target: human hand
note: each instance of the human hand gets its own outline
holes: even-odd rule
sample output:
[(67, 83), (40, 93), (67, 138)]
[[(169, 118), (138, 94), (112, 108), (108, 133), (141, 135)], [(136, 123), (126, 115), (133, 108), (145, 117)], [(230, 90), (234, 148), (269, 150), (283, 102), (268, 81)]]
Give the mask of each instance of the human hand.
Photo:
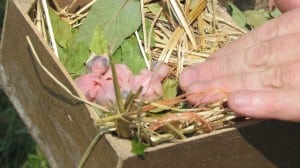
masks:
[(269, 5), (270, 7), (275, 6), (276, 6), (283, 12), (285, 12), (295, 8), (300, 7), (300, 1), (298, 0), (269, 0)]
[[(241, 115), (249, 116), (255, 118), (269, 118), (293, 121), (300, 121), (300, 46), (300, 9), (294, 9), (268, 22), (262, 26), (250, 32), (236, 41), (226, 46), (214, 53), (208, 61), (204, 63), (192, 65), (184, 70), (180, 78), (180, 85), (182, 89), (189, 93), (210, 89), (220, 89), (228, 91), (228, 105), (232, 110)], [(297, 4), (298, 0), (275, 0), (278, 7), (283, 3)], [(201, 99), (189, 96), (189, 100), (195, 104), (200, 103)]]

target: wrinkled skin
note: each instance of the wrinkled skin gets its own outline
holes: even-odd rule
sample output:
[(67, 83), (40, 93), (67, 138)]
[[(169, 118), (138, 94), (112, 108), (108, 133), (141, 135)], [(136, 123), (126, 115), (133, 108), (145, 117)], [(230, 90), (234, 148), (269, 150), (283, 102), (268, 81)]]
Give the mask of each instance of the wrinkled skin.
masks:
[(116, 98), (114, 90), (113, 81), (114, 80), (106, 80), (102, 79), (101, 84), (97, 92), (95, 100), (96, 103), (102, 105), (106, 107), (113, 107), (116, 101)]
[(140, 74), (133, 76), (130, 82), (131, 88), (133, 91), (137, 91), (141, 86), (142, 88), (141, 97), (145, 99), (145, 100), (152, 101), (157, 99), (161, 97), (163, 93), (161, 83), (164, 78), (166, 78), (169, 73), (170, 69), (167, 65), (162, 63), (158, 63), (158, 64), (154, 66), (152, 71), (148, 70), (142, 70)]
[(298, 0), (269, 0), (269, 5), (270, 7), (275, 6), (279, 8), (282, 12), (286, 12), (292, 9), (296, 8), (300, 6), (300, 1)]
[[(93, 101), (101, 105), (108, 107), (114, 107), (116, 100), (115, 93), (113, 83), (112, 71), (107, 58), (103, 57), (96, 56), (88, 60), (86, 65), (87, 67), (88, 74), (83, 75), (75, 80), (75, 81), (80, 89), (84, 94), (89, 101)], [(164, 78), (169, 74), (169, 67), (165, 64), (159, 63), (154, 66), (153, 71), (146, 70), (142, 70), (140, 74), (134, 75), (126, 65), (122, 64), (116, 64), (115, 66), (119, 84), (121, 92), (125, 99), (130, 91), (137, 91), (142, 85), (143, 89), (140, 98), (147, 100), (156, 100), (162, 96), (162, 88), (161, 83)]]
[(102, 81), (99, 79), (99, 75), (97, 74), (91, 73), (93, 74), (86, 74), (79, 77), (75, 79), (75, 82), (79, 88), (85, 96), (89, 101), (94, 101), (97, 93), (100, 88), (101, 84)]
[[(222, 48), (212, 55), (211, 58), (204, 63), (199, 64), (195, 64), (185, 69), (180, 76), (180, 85), (182, 89), (189, 93), (212, 88), (223, 89), (228, 90), (228, 104), (231, 109), (238, 114), (255, 118), (288, 120), (289, 121), (300, 121), (300, 55), (299, 57), (300, 49), (299, 45), (300, 39), (300, 0), (273, 0), (279, 9), (285, 13), (278, 17), (266, 23), (260, 27), (248, 33), (234, 42)], [(189, 100), (197, 102), (193, 97)]]
[(97, 74), (102, 75), (108, 70), (109, 66), (109, 61), (106, 57), (102, 56), (92, 56), (87, 62), (86, 64), (86, 68), (88, 73), (93, 73)]
[[(131, 88), (129, 83), (130, 83), (131, 78), (133, 75), (131, 71), (128, 67), (127, 65), (123, 64), (115, 64), (116, 72), (118, 78), (118, 82), (122, 93), (125, 98), (130, 91), (130, 87)], [(106, 74), (105, 74), (101, 77), (106, 80), (111, 80), (113, 79), (112, 74), (111, 68), (110, 67)]]

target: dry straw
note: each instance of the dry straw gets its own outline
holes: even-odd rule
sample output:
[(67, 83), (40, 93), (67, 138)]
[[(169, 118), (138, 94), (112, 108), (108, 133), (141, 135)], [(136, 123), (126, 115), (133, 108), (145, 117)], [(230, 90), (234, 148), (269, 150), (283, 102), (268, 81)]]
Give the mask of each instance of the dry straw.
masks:
[[(136, 31), (135, 34), (137, 39), (147, 67), (150, 68), (151, 61), (156, 60), (161, 60), (167, 63), (171, 66), (173, 71), (168, 78), (177, 79), (184, 67), (193, 63), (204, 62), (214, 51), (240, 37), (245, 31), (240, 28), (226, 16), (226, 11), (218, 5), (216, 0), (186, 0), (184, 5), (176, 0), (166, 0), (158, 1), (146, 0), (141, 2), (143, 39), (142, 41)], [(51, 73), (43, 66), (28, 36), (26, 38), (28, 42), (37, 62), (41, 67), (55, 82), (75, 99), (83, 102), (104, 112), (104, 117), (102, 116), (95, 119), (96, 126), (112, 130), (116, 130), (119, 122), (127, 123), (130, 130), (135, 133), (129, 136), (136, 136), (140, 138), (151, 145), (173, 140), (177, 138), (182, 139), (186, 138), (186, 133), (192, 133), (196, 135), (217, 129), (226, 127), (231, 124), (231, 120), (235, 118), (234, 114), (224, 105), (226, 101), (226, 92), (215, 89), (204, 90), (193, 94), (200, 97), (212, 93), (221, 92), (225, 97), (213, 104), (197, 107), (183, 106), (186, 102), (187, 97), (192, 95), (182, 94), (172, 99), (149, 102), (137, 99), (138, 93), (132, 95), (131, 99), (124, 100), (125, 102), (118, 101), (118, 107), (122, 112), (116, 112), (88, 101), (84, 98), (79, 97), (75, 95), (66, 87)], [(73, 27), (80, 26), (80, 20), (86, 16), (90, 7), (95, 1), (92, 1), (74, 14), (67, 13), (65, 9), (58, 13)], [(153, 110), (158, 108), (162, 109), (160, 113), (171, 114), (160, 118)], [(146, 29), (146, 20), (151, 21), (150, 31)], [(154, 36), (155, 42), (151, 41)], [(153, 8), (159, 9), (155, 12)], [(43, 25), (40, 30), (44, 30)]]

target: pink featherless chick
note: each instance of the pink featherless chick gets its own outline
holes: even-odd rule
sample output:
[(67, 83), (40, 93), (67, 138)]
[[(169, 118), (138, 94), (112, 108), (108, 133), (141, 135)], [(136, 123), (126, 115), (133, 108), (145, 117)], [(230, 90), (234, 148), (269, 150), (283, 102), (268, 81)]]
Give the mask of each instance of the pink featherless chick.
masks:
[(94, 74), (102, 75), (108, 70), (109, 66), (109, 62), (108, 58), (107, 58), (104, 56), (98, 56), (92, 55), (86, 62), (86, 68), (88, 73), (96, 73)]
[(101, 81), (101, 85), (100, 85), (96, 94), (95, 102), (98, 104), (102, 105), (108, 108), (113, 108), (116, 102), (116, 98), (114, 88), (113, 81), (111, 80), (100, 79)]
[[(119, 85), (121, 92), (123, 96), (123, 98), (126, 98), (131, 89), (129, 82), (133, 75), (131, 70), (129, 69), (127, 65), (123, 64), (115, 64), (116, 72)], [(112, 82), (113, 78), (111, 68), (111, 66), (108, 70), (101, 78), (105, 80), (111, 80)]]
[(99, 89), (101, 84), (101, 80), (99, 79), (99, 75), (97, 74), (92, 73), (90, 74), (86, 74), (79, 77), (75, 79), (75, 82), (81, 91), (89, 101), (94, 101), (96, 97), (96, 95)]
[(161, 62), (157, 62), (153, 67), (153, 71), (147, 70), (142, 70), (140, 74), (133, 76), (130, 83), (131, 84), (131, 88), (133, 91), (137, 91), (141, 86), (142, 88), (142, 92), (140, 96), (142, 98), (146, 100), (151, 101), (159, 99), (162, 95), (163, 93), (162, 89), (162, 85), (161, 83), (164, 78), (166, 78), (169, 73), (170, 69), (168, 65)]
[(86, 66), (86, 67), (88, 74), (85, 74), (75, 79), (75, 82), (79, 88), (89, 101), (94, 101), (96, 97), (96, 95), (100, 87), (102, 82), (99, 78), (102, 75), (106, 72), (109, 67), (108, 61), (107, 58), (106, 58), (102, 56), (91, 56), (89, 60), (87, 61)]

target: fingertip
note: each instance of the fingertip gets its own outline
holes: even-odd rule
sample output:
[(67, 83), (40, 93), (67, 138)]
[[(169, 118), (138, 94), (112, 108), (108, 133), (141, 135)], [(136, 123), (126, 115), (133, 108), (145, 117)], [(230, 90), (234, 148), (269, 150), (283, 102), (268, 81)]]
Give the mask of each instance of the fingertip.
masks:
[(239, 115), (257, 118), (262, 118), (261, 114), (257, 113), (262, 111), (259, 110), (263, 109), (263, 101), (261, 101), (259, 97), (255, 97), (255, 96), (256, 95), (249, 91), (237, 91), (239, 92), (234, 92), (228, 95), (228, 105), (233, 111)]
[(285, 107), (281, 102), (280, 104), (280, 100), (284, 98), (280, 94), (280, 92), (274, 91), (238, 91), (230, 94), (228, 98), (228, 105), (233, 111), (239, 115), (245, 116), (253, 118), (264, 119), (283, 119), (282, 115), (282, 111)]

